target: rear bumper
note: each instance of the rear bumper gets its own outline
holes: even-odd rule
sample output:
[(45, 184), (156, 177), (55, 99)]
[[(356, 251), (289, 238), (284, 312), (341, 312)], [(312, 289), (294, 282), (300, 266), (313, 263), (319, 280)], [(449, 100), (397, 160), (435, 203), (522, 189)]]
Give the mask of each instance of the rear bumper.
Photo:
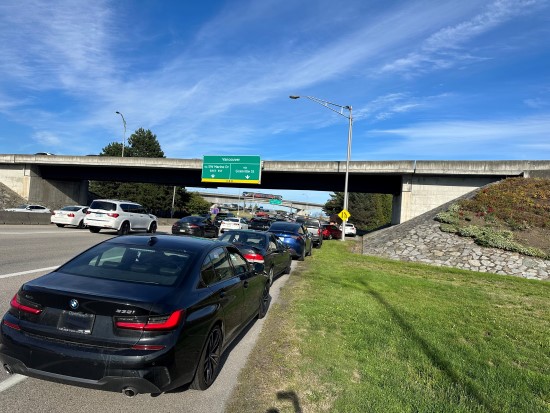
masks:
[[(135, 393), (160, 393), (180, 386), (192, 381), (196, 365), (191, 357), (184, 357), (177, 363), (174, 349), (166, 349), (159, 351), (118, 350), (110, 348), (95, 348), (62, 343), (38, 337), (0, 325), (0, 366), (7, 366), (11, 372), (40, 379), (87, 388), (116, 392), (121, 392), (127, 388), (132, 388)], [(190, 351), (188, 355), (199, 359), (195, 352)]]

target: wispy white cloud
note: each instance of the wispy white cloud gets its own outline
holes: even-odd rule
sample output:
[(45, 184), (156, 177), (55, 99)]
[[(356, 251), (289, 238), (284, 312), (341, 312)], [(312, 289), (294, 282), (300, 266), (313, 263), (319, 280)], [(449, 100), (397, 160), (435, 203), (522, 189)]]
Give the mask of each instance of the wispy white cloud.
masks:
[(451, 121), (420, 123), (400, 128), (371, 130), (365, 140), (375, 137), (380, 146), (367, 152), (371, 156), (383, 157), (387, 155), (400, 159), (502, 159), (504, 154), (508, 159), (548, 159), (550, 155), (548, 141), (548, 132), (550, 128), (550, 114), (542, 116), (503, 120)]
[(57, 146), (61, 145), (62, 141), (61, 140), (58, 136), (51, 134), (53, 133), (43, 131), (41, 132), (36, 132), (33, 137), (34, 140), (40, 144), (45, 145), (47, 146), (45, 147)]
[(446, 69), (460, 63), (478, 61), (488, 58), (484, 56), (476, 56), (470, 51), (465, 48), (468, 42), (504, 24), (513, 19), (526, 14), (535, 12), (541, 8), (548, 5), (546, 0), (497, 0), (488, 5), (483, 11), (468, 19), (451, 26), (445, 27), (426, 38), (417, 51), (411, 52), (406, 56), (384, 65), (381, 71), (390, 72), (401, 72), (411, 75), (416, 71), (422, 71), (436, 69)]

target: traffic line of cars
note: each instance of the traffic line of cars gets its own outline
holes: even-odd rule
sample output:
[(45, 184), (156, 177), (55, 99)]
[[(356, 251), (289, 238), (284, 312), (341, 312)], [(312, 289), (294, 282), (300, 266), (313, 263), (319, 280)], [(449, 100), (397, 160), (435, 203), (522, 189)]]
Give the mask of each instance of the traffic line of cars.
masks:
[[(120, 236), (108, 239), (83, 252), (50, 273), (23, 284), (11, 300), (9, 309), (0, 323), (0, 363), (7, 372), (89, 388), (120, 392), (130, 397), (140, 393), (160, 393), (186, 385), (202, 391), (210, 387), (219, 373), (222, 354), (252, 320), (266, 316), (270, 301), (270, 288), (275, 278), (290, 271), (293, 258), (301, 260), (312, 253), (313, 246), (322, 246), (323, 234), (320, 221), (306, 223), (279, 221), (271, 223), (267, 231), (249, 230), (241, 220), (228, 217), (217, 227), (208, 216), (187, 216), (173, 224), (172, 235), (157, 235), (157, 217), (147, 213), (141, 205), (129, 201), (96, 200), (88, 207), (62, 208), (63, 214), (55, 214), (58, 225), (86, 226), (93, 233), (105, 229), (116, 230)], [(135, 230), (144, 230), (147, 234), (127, 235)]]

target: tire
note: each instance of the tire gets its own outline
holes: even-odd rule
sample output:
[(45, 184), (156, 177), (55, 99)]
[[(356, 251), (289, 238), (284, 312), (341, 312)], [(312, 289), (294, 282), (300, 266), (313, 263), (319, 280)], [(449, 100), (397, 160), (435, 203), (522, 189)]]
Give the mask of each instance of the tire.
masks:
[(216, 378), (219, 371), (222, 345), (222, 333), (220, 328), (217, 324), (210, 332), (204, 346), (195, 375), (190, 387), (193, 389), (202, 390), (206, 390), (212, 385)]
[(100, 228), (96, 227), (89, 227), (89, 231), (93, 233), (98, 233), (100, 230)]
[(157, 223), (153, 221), (150, 225), (147, 231), (147, 233), (156, 233), (157, 229)]
[(274, 274), (273, 266), (272, 266), (269, 271), (268, 275), (269, 283), (270, 287), (273, 284)]
[(57, 227), (63, 228), (65, 225), (63, 224), (57, 224), (56, 223)]
[(311, 243), (310, 245), (309, 254), (308, 252), (307, 256), (312, 256), (313, 245)]
[(328, 237), (329, 240), (332, 240), (333, 238), (332, 234), (329, 234)]
[(298, 261), (304, 261), (305, 259), (305, 245), (302, 251), (302, 253), (298, 259)]
[(258, 312), (258, 319), (261, 319), (265, 317), (269, 308), (270, 298), (269, 292), (270, 288), (270, 287), (269, 283), (266, 283), (261, 297)]
[(84, 222), (83, 220), (80, 220), (79, 224), (77, 226), (78, 229), (83, 229), (85, 227)]
[(283, 272), (283, 274), (289, 274), (291, 273), (292, 257), (289, 257), (288, 265), (287, 266)]
[(124, 221), (121, 226), (117, 232), (118, 235), (128, 235), (130, 231), (130, 225), (128, 221)]

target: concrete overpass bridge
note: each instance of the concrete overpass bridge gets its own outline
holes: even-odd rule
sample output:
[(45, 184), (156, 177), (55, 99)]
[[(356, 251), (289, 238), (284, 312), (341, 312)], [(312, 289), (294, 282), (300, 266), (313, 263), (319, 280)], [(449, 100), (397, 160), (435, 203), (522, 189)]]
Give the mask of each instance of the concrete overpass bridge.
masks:
[[(208, 201), (214, 204), (238, 204), (242, 206), (243, 203), (261, 206), (268, 205), (273, 209), (277, 209), (278, 205), (269, 205), (269, 199), (265, 198), (244, 197), (240, 195), (219, 193), (199, 192), (197, 193)], [(293, 212), (306, 210), (306, 211), (314, 209), (320, 209), (325, 205), (323, 204), (292, 200), (282, 200), (280, 206), (283, 206), (292, 209)]]
[[(126, 158), (95, 156), (71, 156), (15, 155), (0, 155), (0, 181), (29, 201), (55, 206), (71, 203), (87, 203), (88, 180), (154, 183), (159, 184), (208, 188), (219, 186), (201, 182), (202, 168), (202, 159), (136, 158)], [(507, 177), (522, 176), (550, 176), (550, 161), (351, 161), (349, 172), (349, 192), (393, 194), (393, 209), (392, 224), (401, 223), (484, 185)], [(343, 191), (346, 163), (342, 161), (262, 161), (261, 185), (250, 185), (251, 190), (272, 189)], [(243, 187), (243, 184), (224, 184), (223, 187)]]

